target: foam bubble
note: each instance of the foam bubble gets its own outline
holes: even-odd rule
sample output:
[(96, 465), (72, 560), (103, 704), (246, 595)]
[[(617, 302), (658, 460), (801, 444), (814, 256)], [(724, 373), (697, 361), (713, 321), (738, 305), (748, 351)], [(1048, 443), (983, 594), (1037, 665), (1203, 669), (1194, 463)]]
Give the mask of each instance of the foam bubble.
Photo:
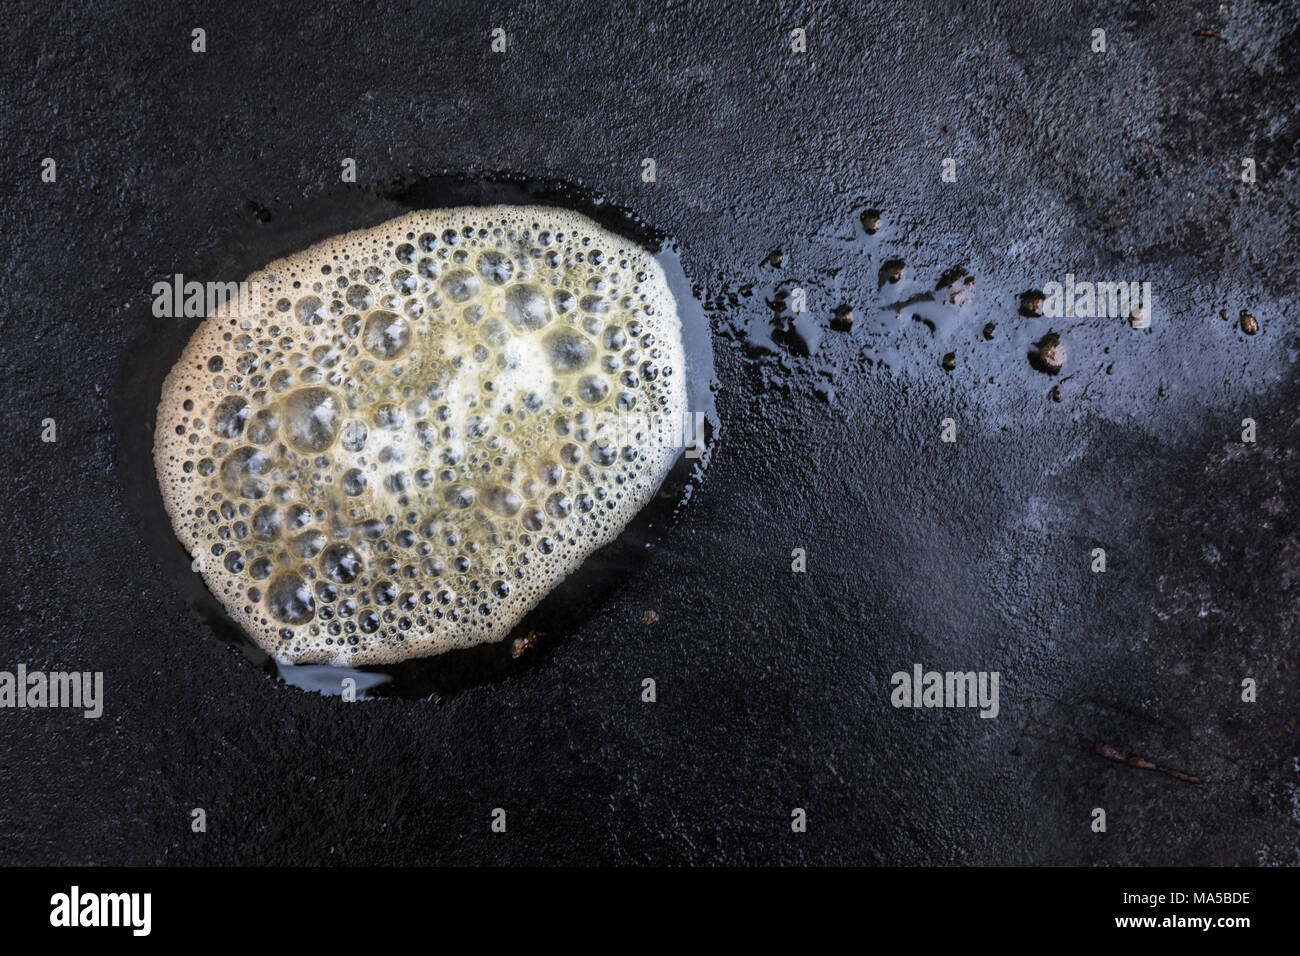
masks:
[(538, 601), (592, 552), (615, 537), (660, 486), (679, 449), (650, 439), (681, 419), (685, 403), (682, 335), (677, 308), (658, 263), (645, 250), (571, 211), (539, 207), (498, 206), (424, 211), (326, 241), (252, 275), (265, 309), (205, 319), (166, 380), (155, 426), (155, 467), (174, 530), (201, 565), (206, 585), (258, 643), (283, 662), (361, 665), (395, 661), (502, 639)]

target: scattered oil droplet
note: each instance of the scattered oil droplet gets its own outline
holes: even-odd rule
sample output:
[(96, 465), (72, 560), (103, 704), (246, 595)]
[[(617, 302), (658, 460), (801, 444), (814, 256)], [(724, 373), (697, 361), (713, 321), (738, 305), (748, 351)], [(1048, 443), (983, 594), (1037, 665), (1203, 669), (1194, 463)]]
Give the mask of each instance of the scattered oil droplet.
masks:
[(1055, 375), (1059, 373), (1066, 363), (1068, 356), (1068, 351), (1057, 333), (1048, 333), (1036, 344), (1037, 352), (1031, 354), (1030, 360), (1033, 367), (1037, 370), (1046, 374)]
[(905, 267), (904, 260), (896, 258), (885, 261), (879, 272), (878, 288), (883, 288), (885, 284), (896, 284), (902, 279)]
[(974, 298), (975, 288), (975, 280), (963, 266), (955, 266), (945, 271), (940, 277), (936, 285), (936, 291), (944, 293), (943, 300), (946, 304), (959, 308), (964, 308)]
[(1031, 289), (1020, 294), (1020, 314), (1027, 317), (1036, 318), (1042, 316), (1042, 311), (1045, 301), (1045, 295), (1041, 290)]

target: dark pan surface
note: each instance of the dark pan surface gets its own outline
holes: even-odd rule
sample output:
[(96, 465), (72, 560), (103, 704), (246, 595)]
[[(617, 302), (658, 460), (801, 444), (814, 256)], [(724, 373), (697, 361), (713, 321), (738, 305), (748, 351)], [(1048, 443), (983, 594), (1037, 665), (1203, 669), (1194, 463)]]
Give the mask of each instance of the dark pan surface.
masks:
[[(1293, 5), (1043, 4), (813, 5), (802, 14), (721, 2), (572, 9), (415, 4), (261, 4), (203, 15), (110, 3), (63, 15), (19, 1), (1, 38), (0, 339), (7, 553), (0, 666), (104, 671), (106, 711), (98, 721), (67, 711), (1, 711), (0, 820), (4, 863), (871, 863), (1300, 864), (1298, 478), (1300, 23)], [(212, 631), (183, 594), (140, 507), (139, 462), (119, 439), (132, 388), (156, 375), (139, 343), (148, 330), (151, 285), (178, 270), (224, 277), (376, 216), (373, 196), (443, 171), (577, 183), (673, 237), (711, 315), (721, 426), (710, 467), (679, 520), (564, 637), (513, 673), (433, 698), (346, 702), (279, 684)], [(1066, 274), (1152, 280), (1157, 306), (1148, 333), (1114, 320), (1066, 323), (1017, 317), (1018, 294)], [(939, 670), (999, 670), (1002, 713), (895, 710), (888, 678), (918, 662)], [(873, 339), (873, 311), (958, 264), (977, 278), (977, 298), (957, 328), (905, 321), (895, 342)], [(783, 283), (807, 288), (812, 325), (770, 338), (764, 296)], [(1072, 348), (1068, 369), (1054, 380), (1029, 367), (1026, 343), (1052, 329)], [(1099, 756), (1098, 743), (1199, 778), (1196, 784)], [(877, 289), (884, 262), (905, 259), (904, 290)], [(859, 317), (851, 334), (824, 328), (840, 303)], [(866, 238), (857, 217), (872, 205), (887, 228)], [(338, 183), (342, 157), (357, 159), (358, 187)], [(956, 446), (936, 440), (943, 417), (959, 422)], [(492, 27), (508, 30), (508, 53), (488, 52)], [(808, 833), (790, 833), (791, 808), (807, 808)], [(188, 52), (193, 27), (207, 30), (208, 53)], [(1242, 157), (1257, 160), (1258, 183), (1239, 182)], [(494, 807), (508, 809), (508, 833), (489, 832)], [(1107, 30), (1108, 53), (1088, 51), (1091, 29)], [(39, 181), (44, 156), (58, 159), (58, 182)], [(1108, 833), (1089, 831), (1092, 808), (1107, 809)], [(807, 29), (808, 53), (790, 52), (792, 28)], [(1259, 423), (1255, 446), (1238, 441), (1245, 417)], [(1094, 547), (1108, 551), (1106, 574), (1088, 571)], [(1259, 317), (1257, 336), (1236, 327), (1239, 310)], [(794, 547), (807, 548), (808, 572), (790, 573)], [(58, 443), (38, 440), (45, 417), (58, 421)], [(189, 832), (194, 807), (207, 811), (208, 833)], [(958, 181), (940, 182), (942, 158), (957, 159)], [(643, 678), (657, 679), (658, 702), (640, 702)], [(1258, 702), (1240, 701), (1244, 677), (1258, 681)], [(643, 158), (656, 159), (657, 183), (641, 181)]]

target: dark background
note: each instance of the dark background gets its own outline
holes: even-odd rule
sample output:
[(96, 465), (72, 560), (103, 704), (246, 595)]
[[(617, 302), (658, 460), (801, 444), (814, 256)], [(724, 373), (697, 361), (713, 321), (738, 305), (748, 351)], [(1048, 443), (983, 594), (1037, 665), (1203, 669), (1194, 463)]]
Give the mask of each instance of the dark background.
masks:
[[(13, 3), (0, 42), (0, 359), (4, 541), (0, 668), (103, 670), (107, 703), (99, 721), (58, 710), (0, 712), (0, 862), (11, 864), (306, 863), (845, 863), (1300, 864), (1295, 618), (1300, 605), (1297, 335), (1300, 18), (1289, 3), (1157, 3), (498, 5), (258, 3), (217, 12), (194, 5)], [(173, 585), (126, 493), (114, 422), (149, 316), (151, 283), (197, 262), (261, 264), (347, 190), (337, 179), (349, 155), (364, 187), (447, 170), (579, 181), (675, 237), (711, 311), (722, 431), (707, 475), (679, 522), (611, 599), (521, 673), (434, 701), (343, 702), (280, 685), (207, 630)], [(1153, 328), (1137, 333), (1120, 319), (1022, 319), (1016, 294), (1065, 275), (1153, 282)], [(907, 261), (904, 295), (960, 263), (977, 278), (977, 301), (940, 329), (882, 316), (876, 273), (891, 256)], [(889, 675), (917, 663), (939, 670), (999, 670), (1002, 714), (891, 708)], [(855, 307), (853, 333), (825, 332), (814, 355), (763, 343), (773, 276), (809, 289), (809, 321), (824, 328), (836, 304)], [(1068, 344), (1071, 361), (1056, 381), (1029, 368), (1025, 347), (1050, 327)], [(1097, 756), (1101, 743), (1201, 778), (1195, 784)], [(866, 205), (882, 209), (886, 228), (867, 240), (856, 219)], [(508, 54), (488, 52), (493, 26), (509, 31)], [(488, 831), (492, 807), (509, 810), (508, 834)], [(959, 423), (955, 446), (937, 440), (942, 417)], [(808, 833), (790, 833), (791, 808), (808, 809)], [(807, 548), (808, 573), (790, 573), (791, 548)], [(1258, 444), (1239, 442), (1242, 418), (1258, 421)], [(639, 702), (644, 676), (657, 678), (659, 702)], [(189, 832), (191, 808), (207, 810), (208, 833)], [(42, 157), (58, 160), (58, 183), (40, 182)], [(1240, 182), (1241, 157), (1257, 160), (1258, 183)], [(1108, 550), (1107, 573), (1088, 571), (1092, 548)], [(191, 28), (207, 30), (207, 54), (190, 53)], [(1107, 809), (1108, 833), (1089, 831), (1092, 808)], [(57, 419), (58, 443), (38, 440), (44, 417)], [(1235, 323), (1244, 308), (1262, 327), (1250, 338)], [(939, 181), (942, 158), (957, 159), (958, 182)], [(1258, 703), (1240, 701), (1242, 678), (1259, 682)], [(792, 28), (807, 30), (808, 53), (790, 52)], [(1108, 52), (1090, 52), (1091, 29), (1106, 29)], [(640, 181), (645, 156), (656, 158), (658, 183)]]

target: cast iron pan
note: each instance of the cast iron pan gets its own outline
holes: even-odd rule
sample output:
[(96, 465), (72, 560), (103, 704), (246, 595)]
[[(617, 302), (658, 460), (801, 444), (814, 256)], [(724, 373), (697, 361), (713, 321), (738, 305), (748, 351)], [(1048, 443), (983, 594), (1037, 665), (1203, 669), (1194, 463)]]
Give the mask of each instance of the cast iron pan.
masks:
[[(7, 713), (0, 816), (3, 863), (848, 863), (1297, 864), (1297, 443), (1300, 25), (1294, 5), (990, 4), (636, 4), (569, 15), (543, 5), (303, 4), (151, 10), (113, 1), (65, 15), (19, 0), (1, 37), (0, 361), (7, 562), (0, 588), (6, 663), (104, 672), (105, 718), (51, 710)], [(548, 638), (518, 661), (496, 647), (389, 675), (355, 705), (270, 678), (213, 611), (158, 511), (147, 430), (161, 380), (189, 329), (149, 315), (151, 284), (170, 274), (237, 280), (274, 258), (420, 205), (495, 199), (509, 193), (575, 204), (651, 245), (670, 235), (705, 311), (716, 357), (718, 434), (708, 469), (674, 522), (655, 512), (626, 541), (655, 547), (604, 554), (530, 623)], [(1150, 330), (1019, 316), (1019, 293), (1065, 275), (1153, 280), (1158, 308)], [(1002, 672), (1000, 716), (891, 707), (890, 676), (913, 666)], [(977, 297), (949, 331), (880, 310), (926, 292), (955, 265), (976, 277)], [(1031, 368), (1027, 347), (1054, 330), (1071, 354), (1057, 377)], [(806, 323), (794, 329), (766, 303), (794, 284), (810, 293)], [(508, 835), (489, 831), (492, 808), (510, 810)], [(358, 187), (339, 183), (342, 158), (357, 160)], [(898, 286), (880, 282), (893, 258), (907, 263)], [(956, 446), (937, 441), (943, 418), (959, 423)], [(852, 332), (829, 328), (843, 305), (854, 309)], [(860, 215), (881, 209), (882, 230), (865, 236)], [(58, 443), (36, 441), (44, 418), (58, 421)], [(488, 49), (495, 25), (511, 37), (505, 55)], [(1093, 808), (1108, 809), (1108, 833), (1089, 830)], [(207, 810), (208, 834), (189, 830), (192, 808)], [(189, 52), (193, 28), (206, 29), (208, 53)], [(42, 158), (58, 160), (58, 182), (40, 181)], [(1092, 29), (1107, 30), (1108, 53), (1090, 51)], [(1088, 570), (1096, 547), (1109, 554), (1105, 575)], [(790, 831), (794, 807), (808, 811), (808, 832)], [(1258, 422), (1258, 443), (1239, 440), (1246, 417)], [(807, 30), (806, 53), (790, 50), (793, 27)], [(794, 548), (807, 550), (807, 573), (791, 572)], [(657, 679), (658, 702), (641, 701), (645, 678)], [(1256, 160), (1256, 182), (1241, 181), (1242, 157)], [(1240, 699), (1247, 676), (1261, 689), (1255, 704)]]

